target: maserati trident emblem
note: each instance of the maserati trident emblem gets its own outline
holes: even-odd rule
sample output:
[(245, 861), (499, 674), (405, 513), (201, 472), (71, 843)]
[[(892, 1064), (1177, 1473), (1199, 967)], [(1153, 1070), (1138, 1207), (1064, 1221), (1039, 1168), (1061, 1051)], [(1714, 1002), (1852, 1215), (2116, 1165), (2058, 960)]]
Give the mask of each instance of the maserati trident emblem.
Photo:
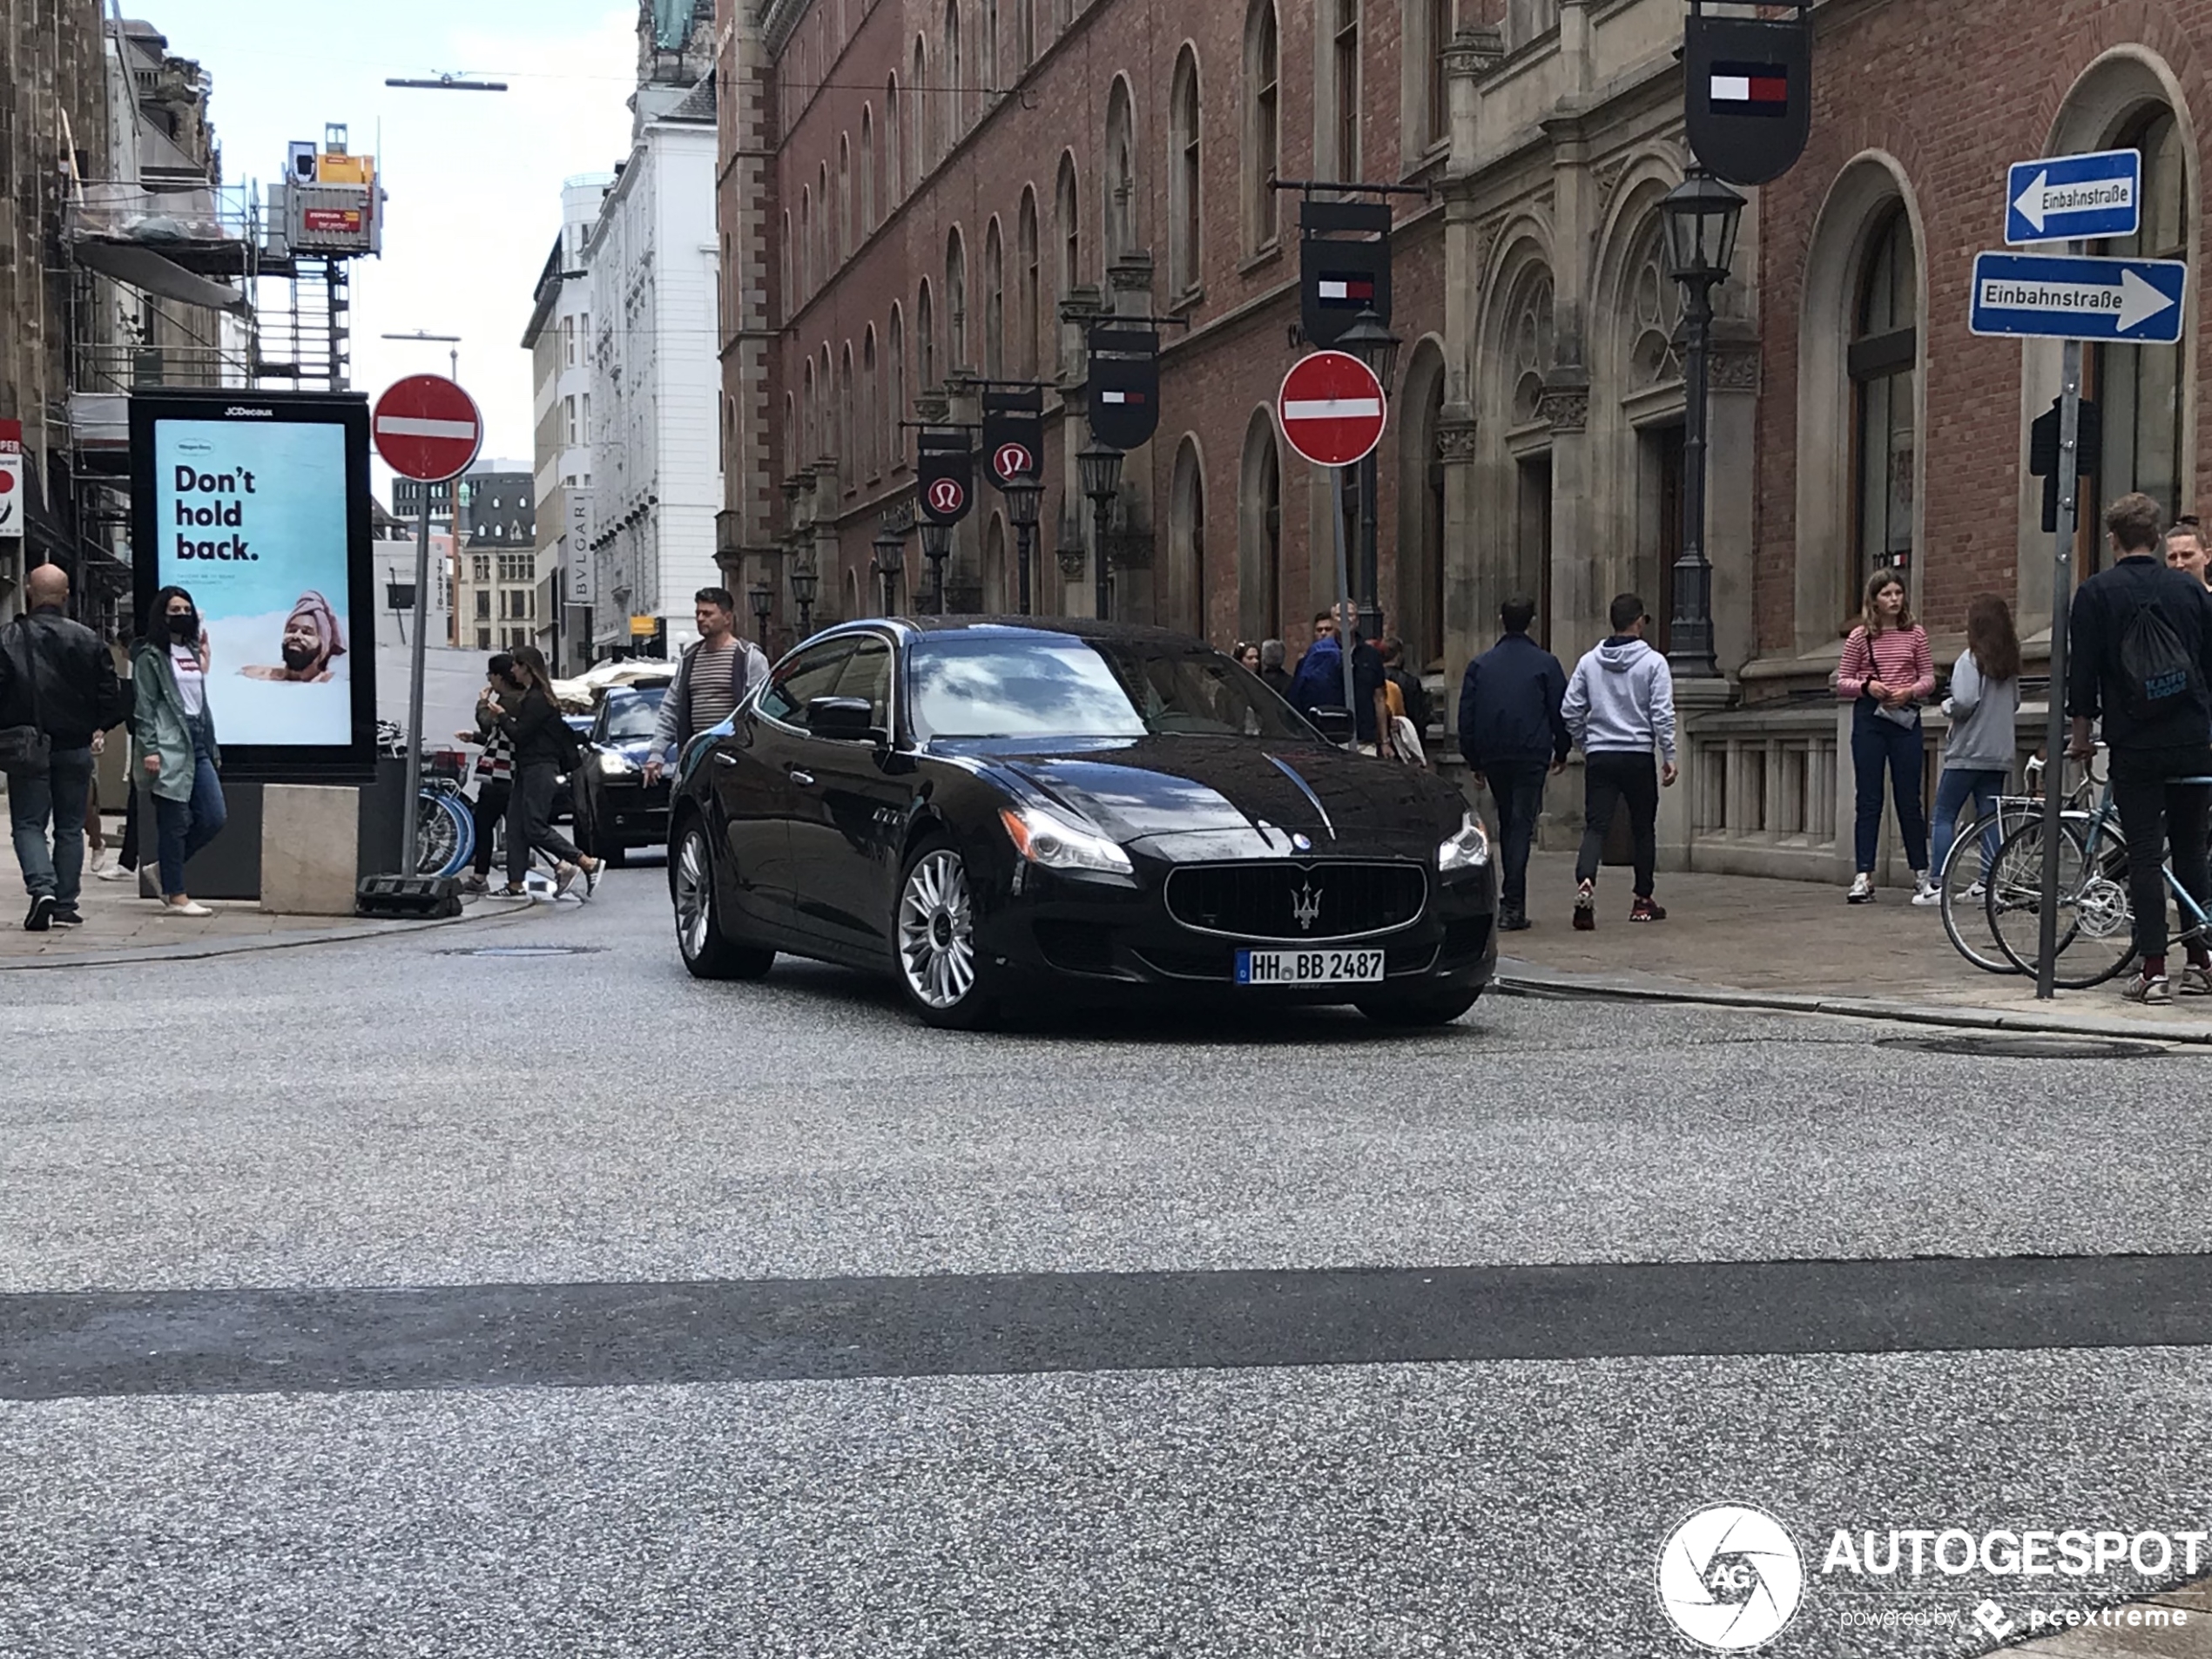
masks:
[(1303, 930), (1310, 931), (1320, 914), (1321, 900), (1320, 890), (1313, 886), (1309, 878), (1293, 897), (1292, 914)]

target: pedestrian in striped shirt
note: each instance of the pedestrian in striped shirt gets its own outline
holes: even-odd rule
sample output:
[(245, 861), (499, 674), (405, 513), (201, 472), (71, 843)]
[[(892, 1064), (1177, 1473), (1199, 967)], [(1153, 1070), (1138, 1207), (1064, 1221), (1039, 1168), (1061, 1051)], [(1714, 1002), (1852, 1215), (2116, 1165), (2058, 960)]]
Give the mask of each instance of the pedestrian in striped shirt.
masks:
[(1934, 691), (1935, 675), (1927, 635), (1912, 617), (1904, 576), (1894, 568), (1883, 568), (1868, 578), (1860, 624), (1845, 641), (1836, 684), (1838, 698), (1854, 704), (1851, 746), (1856, 779), (1855, 876), (1846, 896), (1850, 904), (1870, 903), (1875, 897), (1872, 878), (1882, 820), (1884, 779), (1887, 772), (1908, 862), (1913, 873), (1916, 899), (1930, 903), (1937, 894), (1929, 873), (1927, 824), (1923, 797), (1924, 746), (1920, 705)]

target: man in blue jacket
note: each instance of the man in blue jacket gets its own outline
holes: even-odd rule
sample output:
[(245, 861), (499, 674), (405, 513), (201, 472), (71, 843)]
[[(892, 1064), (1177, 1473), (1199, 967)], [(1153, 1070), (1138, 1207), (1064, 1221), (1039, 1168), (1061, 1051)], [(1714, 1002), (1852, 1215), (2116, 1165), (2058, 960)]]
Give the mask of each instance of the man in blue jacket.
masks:
[(1504, 869), (1499, 927), (1507, 932), (1526, 929), (1526, 873), (1548, 772), (1562, 771), (1571, 745), (1561, 710), (1567, 679), (1558, 658), (1527, 637), (1536, 607), (1527, 597), (1509, 598), (1500, 609), (1503, 634), (1497, 646), (1470, 662), (1463, 679), (1459, 708), (1459, 743), (1477, 786), (1487, 783), (1495, 804), (1503, 845)]

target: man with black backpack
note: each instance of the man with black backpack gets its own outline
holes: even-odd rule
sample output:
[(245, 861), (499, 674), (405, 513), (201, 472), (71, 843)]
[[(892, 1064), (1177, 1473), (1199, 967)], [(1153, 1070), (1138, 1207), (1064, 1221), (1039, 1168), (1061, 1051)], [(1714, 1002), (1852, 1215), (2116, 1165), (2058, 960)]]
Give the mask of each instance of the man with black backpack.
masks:
[[(2149, 496), (2135, 492), (2114, 502), (2104, 521), (2115, 561), (2080, 586), (2071, 607), (2067, 706), (2073, 721), (2069, 753), (2080, 759), (2093, 753), (2092, 724), (2101, 718), (2113, 791), (2128, 857), (2130, 896), (2141, 971), (2122, 992), (2131, 1001), (2152, 1004), (2170, 1002), (2174, 989), (2167, 973), (2168, 898), (2161, 869), (2170, 840), (2174, 876), (2200, 907), (2212, 900), (2212, 873), (2207, 871), (2208, 823), (2212, 820), (2212, 786), (2175, 780), (2212, 778), (2212, 591), (2184, 572), (2168, 568), (2161, 556), (2161, 514)], [(2191, 938), (2180, 988), (2185, 995), (2212, 995), (2212, 954), (2202, 938)]]

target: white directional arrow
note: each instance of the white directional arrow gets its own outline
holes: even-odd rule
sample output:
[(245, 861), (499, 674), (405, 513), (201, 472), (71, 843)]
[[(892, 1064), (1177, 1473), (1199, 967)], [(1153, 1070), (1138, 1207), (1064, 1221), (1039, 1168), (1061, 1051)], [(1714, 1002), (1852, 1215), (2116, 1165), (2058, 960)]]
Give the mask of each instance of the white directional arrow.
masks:
[(2045, 212), (2044, 198), (2048, 172), (2040, 172), (2013, 205), (2035, 232), (2041, 233), (2045, 227)]
[(2176, 304), (2176, 300), (2140, 276), (2132, 269), (2123, 267), (2121, 273), (2121, 299), (2119, 326), (2120, 333), (2127, 333)]

